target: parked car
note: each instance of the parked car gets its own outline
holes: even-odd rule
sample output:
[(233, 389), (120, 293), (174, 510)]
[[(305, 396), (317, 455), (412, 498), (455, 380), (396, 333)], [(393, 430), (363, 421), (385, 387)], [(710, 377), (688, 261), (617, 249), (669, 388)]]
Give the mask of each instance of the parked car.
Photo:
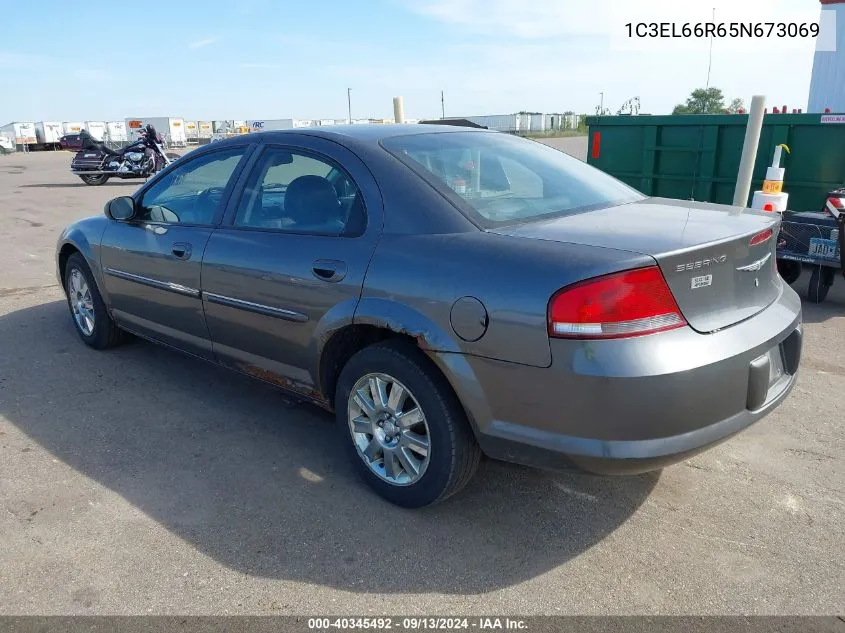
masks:
[(340, 437), (362, 478), (380, 495), (399, 506), (421, 507), (451, 496), (469, 482), (482, 456), (534, 466), (578, 469), (600, 474), (631, 474), (662, 468), (724, 440), (766, 416), (784, 400), (796, 381), (802, 342), (801, 302), (776, 272), (774, 252), (780, 215), (736, 207), (645, 197), (605, 173), (536, 142), (490, 131), (430, 125), (352, 126), (246, 134), (195, 149), (141, 186), (133, 195), (111, 199), (102, 215), (73, 222), (57, 239), (57, 269), (79, 337), (99, 350), (118, 344), (128, 332), (254, 376), (336, 413)]
[(73, 151), (78, 151), (82, 149), (83, 142), (80, 134), (67, 134), (59, 138), (59, 147), (64, 150)]

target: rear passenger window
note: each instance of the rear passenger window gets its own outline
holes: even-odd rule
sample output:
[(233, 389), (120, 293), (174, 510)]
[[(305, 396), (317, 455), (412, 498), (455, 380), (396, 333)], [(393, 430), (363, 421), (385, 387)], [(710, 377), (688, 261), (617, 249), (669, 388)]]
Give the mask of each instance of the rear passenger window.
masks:
[(364, 208), (361, 193), (350, 176), (341, 168), (325, 160), (281, 148), (270, 147), (266, 149), (250, 175), (239, 204), (234, 223), (236, 227), (283, 230), (294, 233), (329, 235), (360, 235), (364, 227)]

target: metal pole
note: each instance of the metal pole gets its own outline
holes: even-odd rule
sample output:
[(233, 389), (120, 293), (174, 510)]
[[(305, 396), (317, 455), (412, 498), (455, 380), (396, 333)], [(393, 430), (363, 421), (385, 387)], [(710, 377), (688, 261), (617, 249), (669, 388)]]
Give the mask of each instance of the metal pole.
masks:
[(445, 119), (445, 105), (444, 92), (445, 91), (441, 90), (441, 118)]
[(747, 207), (756, 155), (758, 150), (764, 113), (765, 95), (754, 95), (752, 99), (739, 168), (733, 202), (735, 206)]
[(348, 106), (348, 124), (352, 124), (351, 98), (351, 88), (347, 88)]
[(600, 92), (600, 105), (599, 114), (602, 115), (603, 115), (603, 101), (604, 93), (602, 92)]

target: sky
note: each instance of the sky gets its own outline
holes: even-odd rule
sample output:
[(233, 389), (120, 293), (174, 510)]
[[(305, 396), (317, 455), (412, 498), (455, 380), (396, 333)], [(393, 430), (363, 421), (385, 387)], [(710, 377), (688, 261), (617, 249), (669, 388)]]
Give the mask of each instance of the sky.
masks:
[(748, 104), (754, 94), (766, 95), (768, 104), (806, 108), (816, 39), (810, 38), (741, 40), (716, 38), (709, 63), (709, 38), (628, 38), (626, 24), (652, 21), (694, 24), (711, 20), (715, 9), (716, 22), (818, 22), (821, 14), (818, 0), (628, 0), (316, 0), (147, 0), (127, 3), (93, 0), (69, 4), (66, 0), (31, 0), (4, 3), (0, 34), (0, 123), (16, 120), (121, 120), (128, 117), (171, 116), (200, 120), (347, 117), (347, 91), (350, 87), (353, 118), (392, 117), (392, 97), (403, 96), (406, 118), (439, 118), (443, 90), (446, 116), (501, 114), (523, 111), (594, 113), (600, 101), (614, 113), (630, 98), (639, 97), (642, 113), (665, 114), (697, 88), (706, 86), (709, 65), (711, 85), (722, 89), (727, 100), (738, 97)]

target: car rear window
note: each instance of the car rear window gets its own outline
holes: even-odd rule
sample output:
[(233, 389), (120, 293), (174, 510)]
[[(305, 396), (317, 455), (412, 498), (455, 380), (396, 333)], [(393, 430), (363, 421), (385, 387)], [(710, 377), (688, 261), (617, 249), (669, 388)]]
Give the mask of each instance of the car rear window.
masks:
[(383, 147), (442, 190), (465, 213), (480, 226), (489, 228), (622, 204), (642, 199), (643, 195), (622, 182), (587, 164), (562, 152), (538, 142), (501, 133), (489, 132), (442, 132), (391, 137), (382, 141)]

